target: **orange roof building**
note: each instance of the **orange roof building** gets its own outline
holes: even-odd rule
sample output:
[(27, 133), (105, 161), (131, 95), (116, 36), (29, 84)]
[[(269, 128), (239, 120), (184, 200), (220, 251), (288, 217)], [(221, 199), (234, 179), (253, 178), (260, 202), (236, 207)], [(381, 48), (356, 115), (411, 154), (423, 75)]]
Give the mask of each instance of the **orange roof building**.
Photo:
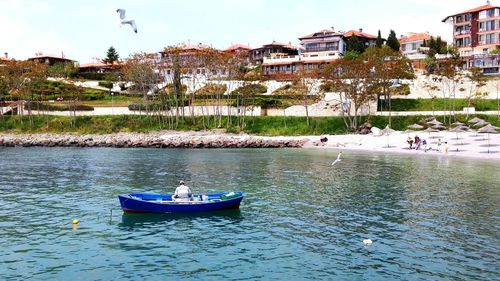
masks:
[[(297, 49), (297, 54), (286, 54), (282, 55), (278, 54), (264, 57), (262, 67), (264, 75), (290, 75), (301, 69), (304, 69), (311, 73), (319, 71), (326, 64), (336, 60), (344, 53), (346, 46), (345, 42), (343, 38), (344, 33), (335, 31), (332, 29), (325, 29), (303, 36), (299, 38), (301, 47)], [(280, 45), (285, 48), (291, 48), (293, 46), (275, 42), (272, 42)]]
[(500, 47), (500, 7), (493, 5), (487, 0), (486, 5), (484, 5), (445, 17), (442, 21), (453, 25), (453, 42), (459, 49), (460, 54), (463, 56), (468, 56), (480, 53), (487, 53), (492, 50)]
[[(378, 36), (373, 35), (363, 32), (363, 31), (362, 27), (358, 30), (350, 30), (344, 33), (343, 37), (346, 42), (352, 37), (357, 37), (365, 46), (366, 47), (371, 47), (376, 45), (377, 37)], [(386, 40), (382, 38), (383, 42), (384, 41)]]
[(420, 53), (422, 53), (424, 46), (426, 41), (428, 41), (432, 38), (436, 38), (427, 33), (408, 33), (407, 35), (402, 37), (399, 39), (400, 47), (400, 51), (405, 55)]
[(263, 63), (264, 58), (288, 56), (296, 56), (298, 53), (298, 48), (290, 44), (290, 42), (287, 44), (279, 42), (273, 40), (270, 44), (265, 44), (261, 47), (252, 49), (250, 52), (250, 59), (253, 64), (259, 65)]
[(51, 54), (46, 54), (38, 53), (33, 57), (31, 57), (26, 60), (30, 61), (34, 61), (40, 63), (44, 63), (51, 66), (57, 63), (73, 63), (73, 65), (76, 61), (65, 57), (64, 54), (59, 55)]
[(102, 61), (95, 61), (97, 62), (93, 62), (79, 65), (79, 72), (87, 72), (102, 73), (115, 72), (119, 72), (125, 64), (124, 62), (115, 62), (112, 64), (103, 63)]

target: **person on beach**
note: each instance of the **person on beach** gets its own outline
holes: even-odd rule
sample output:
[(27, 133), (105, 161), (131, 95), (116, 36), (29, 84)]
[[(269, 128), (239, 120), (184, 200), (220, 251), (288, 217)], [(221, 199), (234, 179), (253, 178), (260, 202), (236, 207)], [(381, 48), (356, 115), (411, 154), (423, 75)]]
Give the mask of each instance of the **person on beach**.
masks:
[(444, 145), (444, 152), (447, 153), (448, 153), (449, 147), (447, 142), (445, 140)]
[(441, 138), (439, 138), (437, 143), (438, 149), (437, 147), (438, 152), (441, 152), (441, 148), (442, 142)]
[(415, 145), (415, 150), (418, 150), (420, 148), (421, 144), (421, 140), (418, 136), (417, 134), (415, 137), (414, 143)]
[(192, 198), (192, 193), (191, 189), (187, 186), (185, 184), (183, 180), (182, 179), (179, 183), (179, 185), (176, 189), (172, 199), (177, 199), (190, 201)]
[(413, 143), (414, 142), (413, 137), (412, 139), (409, 135), (407, 141), (407, 142), (409, 145), (409, 149), (412, 149)]
[(427, 152), (428, 148), (427, 147), (427, 143), (426, 139), (422, 139), (422, 144), (424, 147), (424, 152)]

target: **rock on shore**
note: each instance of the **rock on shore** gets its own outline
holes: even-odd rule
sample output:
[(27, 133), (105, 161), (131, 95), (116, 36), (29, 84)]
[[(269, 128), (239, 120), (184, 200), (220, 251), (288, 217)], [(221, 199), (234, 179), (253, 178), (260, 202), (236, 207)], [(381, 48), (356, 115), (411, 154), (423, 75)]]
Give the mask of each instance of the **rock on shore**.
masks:
[(309, 139), (301, 137), (263, 137), (247, 135), (228, 134), (215, 132), (156, 132), (154, 133), (123, 133), (102, 135), (92, 134), (83, 135), (65, 134), (0, 134), (0, 146), (9, 147), (13, 147), (17, 146), (26, 147), (38, 146), (45, 147), (108, 147), (129, 148), (140, 147), (167, 148), (270, 148), (293, 147), (302, 147)]

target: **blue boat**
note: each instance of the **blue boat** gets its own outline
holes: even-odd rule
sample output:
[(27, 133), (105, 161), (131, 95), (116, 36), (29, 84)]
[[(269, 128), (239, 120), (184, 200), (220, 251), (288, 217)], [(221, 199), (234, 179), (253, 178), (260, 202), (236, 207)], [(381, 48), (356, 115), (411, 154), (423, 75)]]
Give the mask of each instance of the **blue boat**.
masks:
[(209, 194), (196, 194), (193, 196), (193, 200), (172, 200), (172, 194), (166, 194), (140, 193), (124, 194), (118, 196), (122, 208), (124, 212), (147, 213), (184, 213), (205, 212), (228, 209), (238, 209), (241, 202), (244, 196), (243, 192), (236, 191), (234, 192), (225, 192)]

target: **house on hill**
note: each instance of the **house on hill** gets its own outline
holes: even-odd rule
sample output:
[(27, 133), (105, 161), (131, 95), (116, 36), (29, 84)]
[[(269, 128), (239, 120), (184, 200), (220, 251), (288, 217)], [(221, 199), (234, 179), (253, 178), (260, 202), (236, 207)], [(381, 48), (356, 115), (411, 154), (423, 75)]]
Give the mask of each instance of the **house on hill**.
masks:
[(255, 65), (259, 65), (263, 64), (265, 56), (266, 58), (278, 57), (295, 56), (299, 54), (296, 46), (292, 46), (290, 42), (287, 44), (279, 42), (273, 41), (272, 43), (266, 44), (261, 47), (250, 50), (250, 57), (251, 63)]
[(500, 7), (492, 4), (488, 0), (485, 5), (474, 8), (447, 16), (442, 21), (453, 25), (453, 44), (458, 47), (458, 50), (467, 67), (478, 67), (482, 69), (484, 74), (500, 74), (499, 68), (500, 66), (500, 56), (497, 54), (491, 54), (492, 51), (500, 48)]
[(80, 72), (105, 73), (120, 72), (123, 67), (126, 64), (123, 62), (115, 62), (111, 64), (105, 63), (101, 61), (97, 61), (93, 62), (79, 65), (78, 71)]
[(71, 59), (66, 58), (63, 53), (61, 56), (60, 56), (52, 54), (48, 54), (46, 55), (42, 53), (38, 53), (33, 57), (31, 57), (26, 60), (31, 61), (32, 61), (40, 63), (44, 63), (50, 66), (51, 66), (57, 63), (62, 63), (64, 64), (69, 63), (76, 64), (76, 61)]

